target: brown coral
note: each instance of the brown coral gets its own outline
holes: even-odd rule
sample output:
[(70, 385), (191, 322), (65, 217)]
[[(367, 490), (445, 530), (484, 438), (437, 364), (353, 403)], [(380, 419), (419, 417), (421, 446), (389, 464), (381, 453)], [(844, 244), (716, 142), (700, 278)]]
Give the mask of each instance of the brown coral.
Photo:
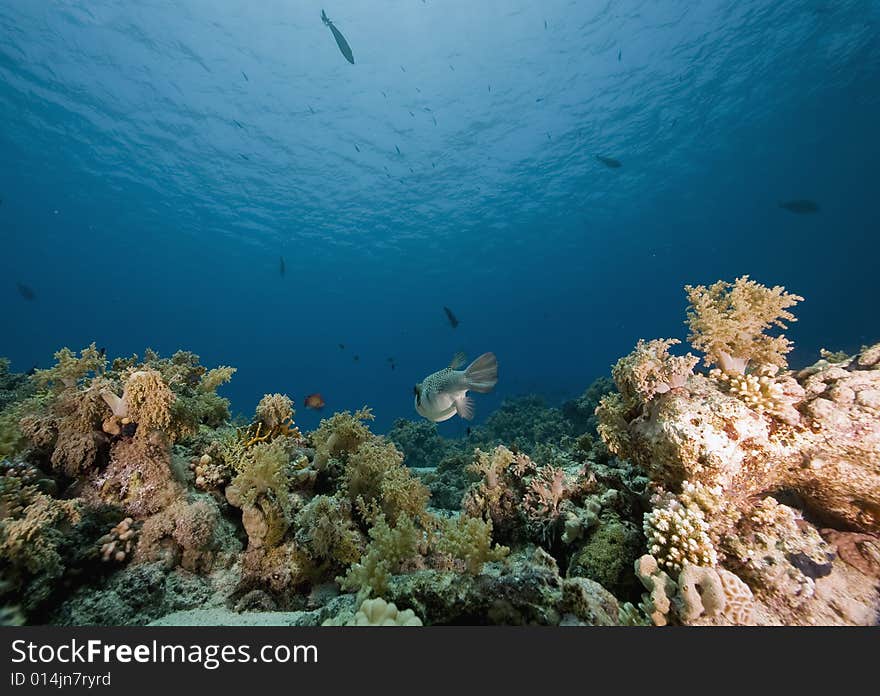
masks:
[(687, 322), (691, 330), (688, 339), (693, 347), (704, 352), (706, 366), (718, 365), (724, 372), (743, 374), (748, 363), (786, 367), (785, 355), (793, 348), (791, 342), (783, 335), (773, 337), (763, 333), (772, 327), (787, 328), (785, 322), (797, 320), (787, 309), (804, 298), (787, 292), (780, 286), (769, 288), (750, 280), (747, 275), (736, 279), (734, 283), (719, 281), (710, 286), (684, 286), (690, 303)]
[(655, 396), (683, 386), (691, 375), (699, 359), (689, 353), (684, 356), (671, 356), (668, 348), (681, 342), (676, 339), (659, 339), (646, 342), (640, 339), (631, 354), (619, 360), (612, 369), (612, 375), (619, 392), (631, 404), (648, 402)]

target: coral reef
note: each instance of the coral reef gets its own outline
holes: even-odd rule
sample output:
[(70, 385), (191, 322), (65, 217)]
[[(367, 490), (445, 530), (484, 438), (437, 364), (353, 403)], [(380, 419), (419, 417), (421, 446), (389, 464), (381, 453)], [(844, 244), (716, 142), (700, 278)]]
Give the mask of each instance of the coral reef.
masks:
[[(874, 396), (880, 386), (880, 349), (868, 346), (854, 357), (834, 356), (838, 363), (823, 359), (803, 371), (778, 373), (791, 344), (783, 337), (770, 337), (761, 332), (794, 318), (785, 310), (801, 298), (740, 278), (734, 285), (719, 283), (709, 288), (687, 288), (692, 304), (689, 316), (694, 347), (707, 351), (706, 363), (723, 365), (723, 372), (691, 376), (669, 391), (632, 390), (633, 365), (644, 355), (644, 343), (614, 371), (619, 393), (605, 396), (597, 409), (600, 433), (610, 451), (644, 469), (650, 477), (653, 494), (643, 522), (650, 562), (642, 558), (637, 574), (649, 593), (642, 605), (655, 623), (692, 623), (700, 617), (723, 623), (860, 623), (875, 610), (871, 594), (878, 575), (863, 565), (860, 579), (853, 577), (853, 566), (841, 562), (820, 534), (866, 534), (869, 541), (880, 531), (880, 416)], [(758, 608), (747, 616), (740, 604), (717, 600), (721, 586), (729, 593), (744, 586)], [(712, 594), (699, 612), (692, 587), (697, 586)], [(696, 568), (712, 569), (698, 581)]]
[(769, 333), (795, 320), (789, 309), (802, 298), (745, 278), (687, 289), (691, 347), (702, 354), (709, 373), (696, 372), (696, 354), (672, 354), (676, 339), (645, 340), (579, 397), (553, 409), (536, 396), (511, 399), (462, 439), (443, 438), (433, 423), (397, 420), (386, 438), (370, 431), (371, 409), (332, 414), (311, 433), (299, 432), (292, 400), (282, 393), (265, 394), (249, 420), (230, 421), (228, 402), (216, 393), (236, 372), (230, 367), (204, 368), (195, 354), (181, 350), (166, 359), (153, 352), (110, 361), (93, 344), (78, 352), (62, 348), (52, 368), (16, 376), (0, 363), (0, 623), (119, 624), (218, 622), (234, 624), (333, 625), (539, 624), (546, 625), (692, 625), (873, 624), (878, 620), (880, 577), (880, 343), (849, 355), (824, 351), (814, 366), (788, 370), (789, 339)]

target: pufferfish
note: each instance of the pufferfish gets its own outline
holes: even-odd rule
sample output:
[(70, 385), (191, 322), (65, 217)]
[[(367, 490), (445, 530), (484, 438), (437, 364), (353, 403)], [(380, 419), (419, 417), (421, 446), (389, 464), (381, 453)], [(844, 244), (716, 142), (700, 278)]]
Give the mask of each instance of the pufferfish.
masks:
[(473, 400), (465, 394), (469, 390), (481, 393), (489, 393), (497, 383), (497, 361), (494, 353), (488, 352), (479, 356), (464, 370), (458, 370), (464, 363), (466, 357), (461, 353), (456, 354), (448, 367), (430, 375), (414, 387), (415, 407), (419, 414), (434, 422), (445, 421), (457, 413), (461, 417), (469, 421), (473, 418), (474, 408)]

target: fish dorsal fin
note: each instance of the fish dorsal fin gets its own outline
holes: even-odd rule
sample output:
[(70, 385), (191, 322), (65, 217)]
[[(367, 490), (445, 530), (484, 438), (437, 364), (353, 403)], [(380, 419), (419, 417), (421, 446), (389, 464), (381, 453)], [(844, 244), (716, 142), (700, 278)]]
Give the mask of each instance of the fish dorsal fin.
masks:
[(464, 365), (466, 360), (466, 356), (464, 352), (458, 351), (453, 357), (449, 364), (449, 368), (454, 370), (459, 368)]

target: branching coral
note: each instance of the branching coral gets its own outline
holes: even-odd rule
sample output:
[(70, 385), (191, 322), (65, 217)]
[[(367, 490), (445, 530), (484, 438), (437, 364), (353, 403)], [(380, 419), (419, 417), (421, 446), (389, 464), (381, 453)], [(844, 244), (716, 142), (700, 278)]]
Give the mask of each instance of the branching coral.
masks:
[[(757, 373), (739, 374), (728, 374), (716, 368), (710, 371), (710, 375), (728, 389), (729, 393), (737, 396), (758, 413), (767, 413), (791, 425), (796, 425), (801, 418), (793, 403), (804, 395), (803, 389), (793, 380), (783, 381), (775, 378), (777, 368), (770, 366), (759, 367)], [(786, 393), (786, 386), (789, 386), (789, 393)]]
[(682, 496), (663, 495), (656, 500), (652, 511), (644, 514), (644, 532), (648, 542), (648, 548), (660, 565), (672, 571), (678, 572), (688, 562), (698, 565), (715, 566), (718, 559), (716, 549), (710, 534), (710, 525), (707, 519), (707, 507), (714, 504), (716, 508), (721, 504), (717, 502), (721, 495), (721, 490), (709, 490), (699, 484), (684, 483), (685, 491)]
[(797, 320), (787, 309), (804, 298), (787, 292), (780, 286), (769, 288), (750, 280), (748, 276), (741, 276), (733, 284), (721, 280), (710, 286), (684, 286), (690, 303), (687, 322), (691, 331), (688, 339), (693, 347), (706, 353), (704, 360), (707, 366), (718, 365), (723, 372), (743, 374), (748, 364), (786, 366), (785, 356), (792, 348), (791, 342), (783, 335), (772, 337), (763, 332), (774, 327), (786, 329), (786, 323)]

